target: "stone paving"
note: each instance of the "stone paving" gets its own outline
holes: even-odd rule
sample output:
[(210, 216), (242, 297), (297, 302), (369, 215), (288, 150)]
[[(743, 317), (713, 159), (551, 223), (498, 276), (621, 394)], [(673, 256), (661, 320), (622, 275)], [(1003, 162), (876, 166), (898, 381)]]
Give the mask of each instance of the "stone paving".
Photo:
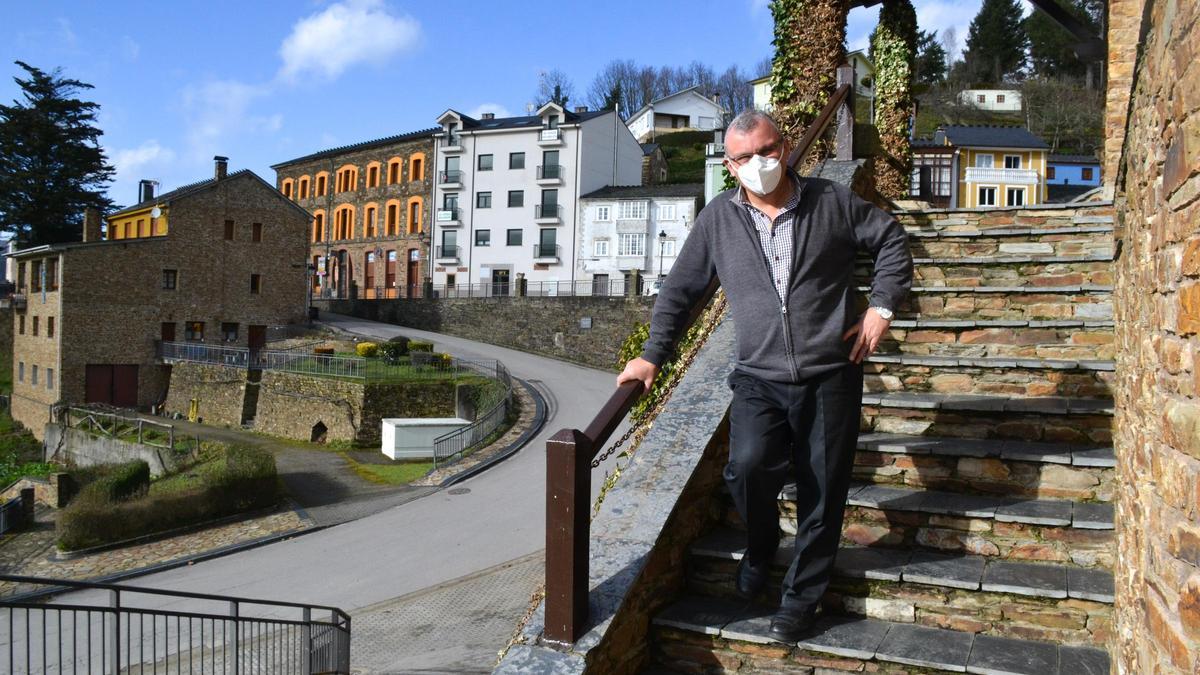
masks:
[[(288, 533), (299, 533), (312, 527), (314, 523), (286, 505), (274, 512), (238, 522), (228, 523), (177, 536), (64, 560), (57, 560), (55, 546), (54, 512), (49, 509), (38, 509), (35, 527), (26, 531), (0, 537), (0, 572), (13, 575), (36, 576), (75, 580), (91, 580), (183, 560), (228, 547)], [(30, 591), (33, 587), (0, 582), (0, 596)]]

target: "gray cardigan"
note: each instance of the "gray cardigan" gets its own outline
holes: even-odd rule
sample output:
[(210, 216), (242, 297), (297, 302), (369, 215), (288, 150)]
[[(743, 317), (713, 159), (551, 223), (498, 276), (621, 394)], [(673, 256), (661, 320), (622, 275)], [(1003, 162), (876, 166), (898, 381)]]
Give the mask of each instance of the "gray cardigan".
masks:
[(673, 353), (689, 313), (715, 275), (726, 293), (736, 332), (736, 368), (766, 380), (798, 382), (847, 364), (854, 339), (843, 341), (842, 336), (860, 317), (855, 301), (854, 271), (856, 252), (867, 251), (874, 260), (874, 279), (868, 303), (895, 311), (909, 291), (912, 281), (912, 259), (905, 230), (891, 215), (857, 196), (844, 186), (824, 179), (799, 178), (802, 190), (795, 220), (793, 258), (786, 301), (781, 304), (751, 218), (744, 208), (731, 199), (737, 189), (721, 193), (701, 211), (657, 297), (642, 357), (659, 366)]

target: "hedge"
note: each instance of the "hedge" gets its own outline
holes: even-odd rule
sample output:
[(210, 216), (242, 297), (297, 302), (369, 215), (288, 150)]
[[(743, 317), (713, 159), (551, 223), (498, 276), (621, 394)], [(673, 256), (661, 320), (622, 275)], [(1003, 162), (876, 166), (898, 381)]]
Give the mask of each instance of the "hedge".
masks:
[(93, 490), (87, 495), (82, 493), (60, 512), (57, 522), (58, 547), (63, 550), (74, 550), (94, 547), (166, 531), (273, 505), (278, 501), (278, 484), (274, 456), (264, 450), (242, 446), (225, 448), (222, 467), (208, 478), (203, 486), (192, 490), (119, 501), (107, 499), (103, 490)]
[(379, 351), (379, 345), (372, 342), (363, 342), (356, 344), (356, 352), (357, 356), (365, 358), (372, 358), (377, 356)]
[(404, 342), (389, 341), (378, 345), (378, 351), (379, 355), (386, 363), (395, 364), (399, 362), (408, 352), (408, 345), (407, 340)]
[(144, 494), (148, 490), (150, 479), (150, 468), (145, 460), (136, 460), (130, 462), (104, 467), (100, 469), (96, 478), (82, 489), (81, 494), (94, 495), (100, 500), (108, 502), (117, 502)]
[(410, 353), (415, 352), (433, 352), (433, 343), (431, 342), (415, 340), (411, 340), (408, 344), (408, 350)]

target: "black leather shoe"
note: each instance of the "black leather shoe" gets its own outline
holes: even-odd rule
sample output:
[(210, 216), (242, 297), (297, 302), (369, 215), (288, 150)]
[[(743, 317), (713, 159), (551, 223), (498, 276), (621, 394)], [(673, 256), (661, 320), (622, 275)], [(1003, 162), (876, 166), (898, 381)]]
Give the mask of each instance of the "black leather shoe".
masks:
[(769, 576), (769, 564), (757, 565), (750, 564), (747, 557), (743, 556), (737, 567), (736, 578), (736, 590), (739, 596), (745, 599), (754, 599), (764, 588)]
[(769, 637), (779, 642), (790, 644), (795, 644), (810, 631), (815, 622), (815, 612), (805, 612), (794, 610), (780, 609), (772, 619), (769, 629)]

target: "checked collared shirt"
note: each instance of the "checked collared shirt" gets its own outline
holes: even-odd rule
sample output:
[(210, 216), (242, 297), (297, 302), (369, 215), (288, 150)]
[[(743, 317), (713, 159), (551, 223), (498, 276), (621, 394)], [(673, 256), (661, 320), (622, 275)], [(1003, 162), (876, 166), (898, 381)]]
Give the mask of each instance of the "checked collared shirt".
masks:
[(740, 188), (732, 199), (748, 211), (756, 228), (764, 258), (770, 270), (775, 289), (782, 305), (787, 291), (793, 253), (794, 231), (796, 216), (796, 209), (799, 204), (801, 193), (801, 184), (793, 179), (793, 194), (781, 209), (773, 222), (767, 215), (752, 205), (744, 196), (744, 188)]

